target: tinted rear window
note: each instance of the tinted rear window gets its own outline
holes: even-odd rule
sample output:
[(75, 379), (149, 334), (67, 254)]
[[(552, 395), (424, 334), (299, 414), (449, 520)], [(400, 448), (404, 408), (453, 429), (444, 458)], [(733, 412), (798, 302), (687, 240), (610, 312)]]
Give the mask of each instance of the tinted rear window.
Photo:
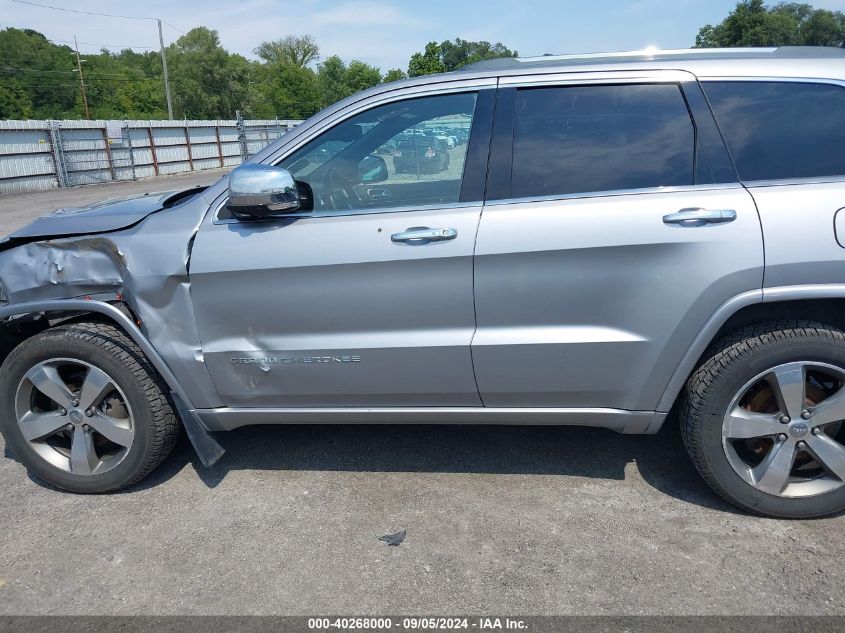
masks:
[(741, 179), (745, 181), (817, 177), (845, 175), (845, 89), (838, 86), (806, 83), (764, 82), (706, 82), (704, 87), (735, 163)]
[(693, 183), (695, 132), (685, 101), (678, 85), (613, 85), (523, 89), (517, 92), (516, 103), (511, 194), (515, 198), (668, 186), (689, 185)]

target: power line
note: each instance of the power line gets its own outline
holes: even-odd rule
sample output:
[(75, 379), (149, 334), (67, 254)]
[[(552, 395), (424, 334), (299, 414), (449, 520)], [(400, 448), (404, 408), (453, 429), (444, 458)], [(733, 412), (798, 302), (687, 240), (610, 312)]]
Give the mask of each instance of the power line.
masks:
[[(115, 44), (95, 43), (79, 41), (78, 44), (82, 45), (97, 46), (108, 48), (143, 49), (156, 50), (159, 48), (155, 46), (150, 46)], [(74, 43), (71, 41), (65, 40), (53, 39), (52, 42), (69, 43)]]
[[(157, 20), (157, 18), (142, 16), (132, 16), (94, 12), (77, 9), (73, 9), (37, 3), (26, 0), (11, 0), (14, 2), (27, 5), (55, 10), (80, 14), (124, 19), (147, 20)], [(185, 35), (185, 32), (162, 19), (162, 23)]]
[[(12, 0), (12, 2), (43, 8), (80, 14), (97, 16), (124, 19), (145, 20), (156, 21), (160, 18), (141, 16), (132, 16), (94, 12), (55, 6), (37, 3), (26, 0)], [(164, 20), (159, 20), (164, 24), (184, 35), (185, 32), (172, 24)]]
[(166, 25), (180, 33), (184, 35), (188, 34), (187, 33), (170, 23), (162, 19), (162, 23)]
[[(152, 81), (158, 83), (157, 79), (150, 78), (132, 79), (127, 78), (121, 79), (106, 79), (94, 77), (93, 78), (86, 75), (85, 78), (86, 84), (90, 81), (97, 81), (111, 83), (113, 82), (118, 83), (144, 83)], [(25, 84), (17, 84), (27, 87), (56, 86), (65, 85), (79, 85), (77, 84), (38, 83), (29, 83)], [(33, 77), (32, 80), (45, 79), (43, 78)]]
[[(72, 74), (77, 71), (71, 70), (47, 70), (29, 69), (10, 67), (0, 67), (0, 71), (19, 72), (41, 73), (58, 74)], [(125, 77), (125, 75), (121, 73), (94, 73), (93, 77)]]
[(10, 67), (0, 67), (0, 71), (27, 72), (48, 73), (71, 74), (75, 71), (72, 70), (46, 70), (26, 69)]
[[(164, 89), (169, 119), (173, 120), (173, 111), (166, 55), (162, 30), (162, 23), (185, 35), (184, 31), (162, 19), (144, 16), (131, 16), (72, 9), (23, 0), (11, 0), (14, 2), (26, 5), (49, 9), (85, 15), (89, 15), (114, 18), (153, 21), (157, 23), (163, 72)], [(81, 65), (77, 40), (75, 36), (74, 43), (77, 59), (77, 66)], [(82, 71), (81, 66), (78, 71), (81, 79)], [(83, 88), (83, 101), (85, 97)]]

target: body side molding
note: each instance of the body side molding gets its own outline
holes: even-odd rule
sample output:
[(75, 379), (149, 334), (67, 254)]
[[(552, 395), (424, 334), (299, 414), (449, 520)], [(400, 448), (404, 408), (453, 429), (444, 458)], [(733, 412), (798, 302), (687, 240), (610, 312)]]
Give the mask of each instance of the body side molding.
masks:
[(655, 433), (660, 427), (666, 415), (649, 411), (633, 411), (598, 408), (515, 408), (463, 407), (337, 407), (333, 408), (282, 408), (272, 409), (234, 408), (200, 409), (195, 412), (210, 431), (232, 430), (241, 426), (267, 424), (459, 424), (556, 425), (593, 426), (631, 434)]
[(763, 303), (779, 301), (818, 299), (845, 298), (845, 284), (803, 284), (799, 285), (795, 285), (763, 288)]

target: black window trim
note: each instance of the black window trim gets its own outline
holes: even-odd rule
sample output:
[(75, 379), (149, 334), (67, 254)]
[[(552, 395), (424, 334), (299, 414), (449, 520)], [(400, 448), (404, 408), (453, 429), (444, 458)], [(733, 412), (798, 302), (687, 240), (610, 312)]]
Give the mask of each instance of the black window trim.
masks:
[[(733, 163), (701, 86), (691, 74), (689, 80), (673, 80), (667, 81), (645, 77), (631, 79), (615, 77), (604, 80), (547, 82), (509, 84), (498, 88), (493, 122), (485, 205), (494, 206), (534, 202), (625, 196), (631, 195), (742, 188)], [(693, 183), (687, 185), (593, 191), (515, 198), (511, 198), (511, 183), (513, 172), (513, 147), (515, 127), (515, 102), (517, 89), (605, 86), (609, 85), (674, 85), (678, 87), (691, 121), (694, 133), (693, 162)], [(730, 165), (733, 177), (730, 181), (701, 184), (696, 183), (700, 127), (711, 133), (714, 129), (718, 134), (718, 143)], [(699, 125), (699, 119), (704, 119), (708, 125)]]
[[(698, 77), (698, 82), (701, 86), (706, 100), (706, 83), (728, 82), (747, 83), (755, 82), (764, 83), (798, 83), (836, 86), (845, 89), (845, 80), (829, 78), (782, 76), (735, 76), (708, 75)], [(771, 179), (743, 180), (737, 175), (738, 180), (743, 186), (754, 187), (769, 187), (808, 184), (820, 184), (845, 182), (845, 175), (817, 176)], [(714, 113), (714, 121), (721, 134), (723, 134)], [(712, 106), (708, 99), (707, 103), (712, 112)], [(735, 164), (735, 160), (731, 154), (731, 161)], [(730, 156), (730, 151), (726, 146), (726, 149)]]
[[(458, 94), (476, 94), (476, 102), (465, 161), (464, 171), (458, 202), (342, 210), (300, 211), (286, 214), (282, 217), (258, 221), (263, 224), (284, 222), (305, 218), (337, 217), (465, 208), (483, 205), (490, 148), (490, 133), (493, 123), (497, 86), (492, 83), (471, 83), (465, 85), (451, 86), (447, 89), (433, 89), (428, 85), (425, 90), (391, 95), (380, 95), (379, 99), (359, 104), (332, 115), (328, 122), (321, 122), (291, 146), (260, 161), (262, 164), (277, 165), (323, 133), (348, 119), (366, 111), (386, 104), (421, 98)], [(225, 208), (228, 198), (227, 190), (219, 196), (211, 206), (215, 210), (210, 216), (212, 225), (239, 224), (243, 221), (226, 215)], [(470, 166), (474, 172), (473, 184), (465, 189), (467, 170)], [(470, 164), (470, 154), (473, 150), (472, 166)], [(483, 120), (476, 119), (481, 113)]]

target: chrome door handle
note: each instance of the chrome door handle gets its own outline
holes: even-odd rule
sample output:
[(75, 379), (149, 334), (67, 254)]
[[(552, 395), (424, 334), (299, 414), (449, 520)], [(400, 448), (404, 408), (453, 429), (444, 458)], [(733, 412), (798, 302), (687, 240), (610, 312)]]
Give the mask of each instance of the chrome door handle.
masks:
[(734, 221), (737, 217), (736, 211), (730, 209), (716, 210), (712, 210), (700, 208), (686, 208), (674, 213), (662, 217), (665, 224), (675, 224), (683, 226), (702, 226), (706, 224), (710, 224), (725, 223)]
[(415, 244), (422, 244), (431, 242), (451, 240), (457, 238), (457, 230), (453, 228), (442, 228), (414, 227), (399, 233), (393, 234), (390, 239), (394, 242), (399, 242)]

